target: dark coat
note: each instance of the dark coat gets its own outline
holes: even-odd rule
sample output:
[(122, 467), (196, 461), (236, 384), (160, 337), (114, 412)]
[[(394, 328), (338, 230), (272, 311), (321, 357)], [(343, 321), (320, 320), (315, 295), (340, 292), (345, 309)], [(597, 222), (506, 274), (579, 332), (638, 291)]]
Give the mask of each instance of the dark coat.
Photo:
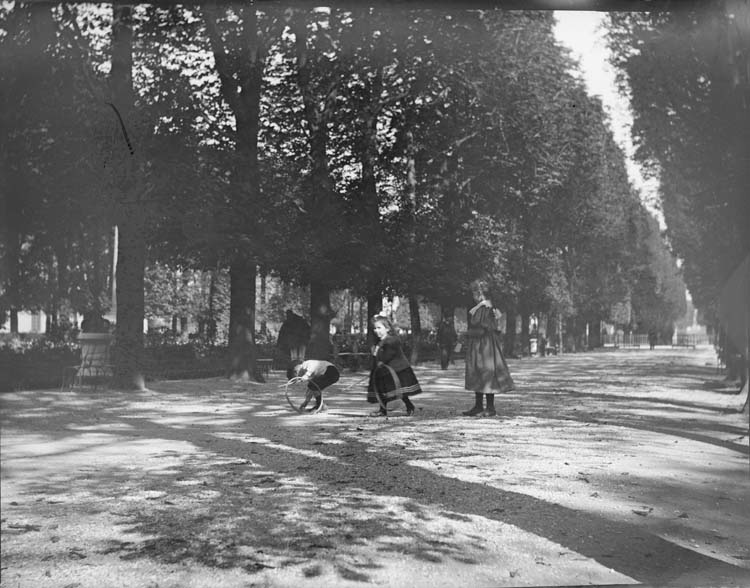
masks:
[(483, 306), (476, 310), (474, 314), (470, 316), (467, 335), (465, 384), (465, 389), (478, 393), (491, 394), (509, 392), (515, 388), (502, 352), (500, 335), (497, 329), (496, 319), (493, 309)]
[(406, 368), (411, 367), (403, 351), (402, 345), (399, 337), (395, 335), (388, 335), (379, 342), (376, 350), (375, 359), (376, 363), (381, 363), (389, 365), (394, 371), (399, 372)]
[(283, 349), (293, 348), (305, 345), (308, 343), (310, 336), (310, 326), (304, 318), (298, 315), (292, 313), (282, 324), (279, 332), (277, 346)]
[(454, 321), (442, 321), (438, 327), (437, 336), (437, 340), (440, 347), (449, 348), (454, 347), (457, 341), (457, 336), (453, 322)]

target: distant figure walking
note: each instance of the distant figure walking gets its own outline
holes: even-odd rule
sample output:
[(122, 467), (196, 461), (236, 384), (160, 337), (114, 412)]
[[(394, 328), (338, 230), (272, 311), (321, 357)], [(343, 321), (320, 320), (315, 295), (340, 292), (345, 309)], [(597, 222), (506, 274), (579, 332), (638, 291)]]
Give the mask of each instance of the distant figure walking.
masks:
[(444, 317), (439, 326), (437, 332), (437, 339), (440, 350), (440, 364), (442, 370), (446, 370), (452, 359), (453, 352), (457, 342), (457, 336), (454, 325), (453, 317)]
[(294, 367), (305, 360), (305, 353), (307, 344), (309, 340), (311, 331), (310, 326), (302, 316), (296, 314), (289, 308), (286, 312), (286, 319), (282, 324), (279, 333), (277, 343), (277, 348), (287, 361), (287, 369), (286, 371), (287, 379), (291, 379), (294, 375)]
[(399, 338), (391, 322), (387, 317), (375, 316), (372, 320), (374, 331), (379, 340), (377, 344), (373, 349), (373, 365), (370, 375), (367, 392), (367, 402), (372, 403), (380, 403), (380, 410), (373, 413), (369, 416), (387, 416), (387, 403), (398, 398), (403, 400), (408, 417), (414, 413), (415, 407), (409, 397), (421, 393), (421, 388), (415, 374), (406, 358)]
[(648, 333), (648, 340), (650, 348), (652, 351), (654, 349), (656, 344), (657, 344), (658, 338), (658, 334), (656, 330), (654, 329), (650, 329)]
[[(500, 335), (497, 329), (496, 317), (486, 283), (477, 280), (471, 285), (476, 304), (469, 312), (469, 323), (467, 333), (465, 370), (465, 389), (475, 393), (475, 406), (462, 414), (466, 416), (483, 416), (492, 417), (496, 415), (494, 400), (495, 394), (508, 392), (516, 389), (502, 352)], [(483, 397), (486, 397), (487, 405), (483, 408)]]

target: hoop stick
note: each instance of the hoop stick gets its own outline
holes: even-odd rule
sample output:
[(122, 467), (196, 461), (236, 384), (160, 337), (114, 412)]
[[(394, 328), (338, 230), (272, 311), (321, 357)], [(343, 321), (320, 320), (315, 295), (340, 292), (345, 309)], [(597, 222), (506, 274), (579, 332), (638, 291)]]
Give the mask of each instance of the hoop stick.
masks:
[(369, 379), (369, 375), (365, 376), (357, 381), (351, 383), (342, 389), (345, 391), (347, 391), (354, 387), (362, 384)]

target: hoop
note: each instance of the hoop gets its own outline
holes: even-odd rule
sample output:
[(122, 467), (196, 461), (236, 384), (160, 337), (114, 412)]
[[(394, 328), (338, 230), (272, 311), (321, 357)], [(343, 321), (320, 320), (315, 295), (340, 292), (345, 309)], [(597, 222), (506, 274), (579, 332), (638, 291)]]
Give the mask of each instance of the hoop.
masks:
[[(390, 365), (386, 364), (379, 364), (386, 367), (392, 378), (394, 383), (395, 389), (400, 389), (401, 387), (400, 380), (394, 369)], [(374, 381), (373, 383), (374, 393), (379, 405), (382, 410), (387, 412), (387, 402), (384, 402), (382, 398), (380, 393), (378, 391)], [(394, 397), (394, 399), (399, 398), (403, 396), (399, 395)], [(385, 392), (381, 395), (385, 397)]]
[[(301, 414), (315, 414), (319, 412), (323, 406), (322, 393), (315, 382), (301, 377), (292, 377), (284, 386), (286, 399), (292, 409)], [(310, 401), (314, 399), (314, 394), (308, 385), (312, 385), (320, 395), (321, 399), (320, 405), (316, 408), (306, 409)], [(298, 406), (299, 400), (303, 400)]]

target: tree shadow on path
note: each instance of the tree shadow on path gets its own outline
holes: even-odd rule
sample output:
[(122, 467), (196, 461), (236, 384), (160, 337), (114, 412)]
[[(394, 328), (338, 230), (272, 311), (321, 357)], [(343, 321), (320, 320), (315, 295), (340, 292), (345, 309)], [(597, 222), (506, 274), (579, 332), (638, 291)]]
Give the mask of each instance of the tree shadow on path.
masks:
[[(750, 572), (680, 547), (631, 524), (620, 523), (583, 511), (571, 509), (526, 495), (440, 475), (405, 463), (409, 452), (379, 448), (357, 441), (318, 444), (312, 453), (306, 431), (281, 428), (276, 419), (258, 419), (249, 414), (252, 435), (243, 432), (243, 427), (214, 436), (216, 429), (210, 427), (190, 430), (160, 425), (146, 418), (127, 417), (130, 429), (118, 433), (139, 438), (189, 442), (225, 461), (215, 464), (211, 458), (185, 462), (175, 470), (148, 480), (146, 491), (167, 497), (157, 509), (123, 508), (121, 523), (130, 532), (149, 536), (145, 542), (116, 542), (103, 549), (108, 553), (119, 552), (122, 558), (152, 557), (171, 563), (188, 557), (205, 564), (221, 567), (241, 566), (249, 572), (264, 568), (262, 553), (284, 554), (286, 564), (307, 565), (306, 574), (315, 574), (314, 556), (363, 542), (374, 545), (373, 557), (368, 560), (340, 558), (333, 563), (342, 578), (369, 582), (368, 569), (379, 567), (379, 556), (397, 555), (426, 560), (461, 559), (465, 545), (438, 541), (414, 527), (408, 528), (373, 497), (385, 495), (403, 498), (417, 517), (424, 516), (425, 504), (464, 515), (479, 516), (509, 524), (548, 539), (641, 582), (659, 585), (681, 581), (695, 573), (710, 573), (718, 582), (744, 575), (750, 582)], [(131, 473), (113, 470), (105, 478), (109, 483), (92, 482), (87, 490), (115, 499), (124, 498), (136, 490), (126, 482)], [(212, 500), (201, 499), (198, 511), (190, 511), (173, 495), (201, 493), (214, 493)], [(27, 487), (29, 492), (50, 492), (50, 483)], [(359, 521), (346, 519), (352, 511), (361, 513)], [(239, 548), (252, 544), (254, 553), (249, 555)], [(321, 505), (334, 500), (331, 510), (321, 509)], [(258, 500), (265, 493), (273, 498)]]
[[(532, 361), (517, 371), (521, 391), (501, 399), (503, 419), (451, 422), (468, 397), (465, 392), (441, 397), (427, 390), (421, 398), (419, 419), (354, 419), (367, 408), (361, 395), (331, 394), (336, 410), (310, 417), (291, 414), (276, 388), (242, 389), (222, 381), (167, 385), (158, 393), (131, 393), (19, 396), (4, 406), (3, 427), (28, 433), (39, 442), (39, 450), (13, 447), (13, 451), (33, 465), (35, 457), (57, 460), (87, 448), (106, 453), (116, 448), (150, 448), (149, 458), (102, 460), (51, 476), (12, 480), (29, 497), (47, 496), (47, 501), (33, 504), (38, 514), (51, 517), (66, 509), (80, 514), (105, 513), (115, 521), (117, 537), (96, 543), (97, 553), (134, 561), (150, 559), (168, 564), (190, 560), (212, 567), (257, 573), (267, 569), (299, 569), (305, 578), (321, 578), (331, 573), (346, 582), (375, 582), (383, 567), (397, 561), (476, 565), (486, 560), (487, 538), (478, 530), (451, 531), (445, 536), (445, 520), (466, 524), (467, 529), (485, 524), (511, 525), (552, 542), (636, 580), (651, 585), (700, 585), (694, 578), (711, 578), (711, 585), (750, 585), (750, 571), (680, 546), (637, 525), (579, 509), (480, 482), (458, 479), (450, 470), (440, 474), (418, 464), (436, 460), (451, 442), (462, 447), (458, 459), (482, 459), (484, 448), (465, 443), (460, 436), (469, 430), (488, 443), (511, 423), (538, 430), (540, 453), (551, 421), (603, 424), (677, 435), (736, 451), (712, 435), (675, 428), (676, 418), (663, 417), (664, 401), (590, 392), (597, 385), (593, 378), (575, 389), (556, 389), (556, 384), (536, 375)], [(674, 481), (655, 479), (648, 491), (667, 496), (675, 490)], [(733, 434), (734, 429), (705, 417), (699, 428)], [(493, 528), (501, 540), (514, 541), (512, 527)], [(430, 446), (405, 441), (410, 435), (430, 437)], [(535, 381), (546, 386), (526, 393)], [(435, 382), (451, 379), (438, 373)], [(691, 385), (700, 386), (697, 371)], [(497, 562), (498, 568), (515, 562)]]

